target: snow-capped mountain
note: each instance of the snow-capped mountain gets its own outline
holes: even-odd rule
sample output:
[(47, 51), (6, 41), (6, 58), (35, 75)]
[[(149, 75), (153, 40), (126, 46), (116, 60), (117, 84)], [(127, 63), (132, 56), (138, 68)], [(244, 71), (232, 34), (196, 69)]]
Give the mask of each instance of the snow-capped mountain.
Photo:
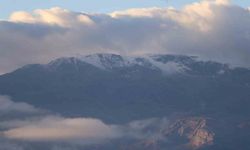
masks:
[[(191, 119), (178, 121), (172, 125), (164, 127), (164, 140), (137, 141), (140, 148), (134, 148), (133, 145), (123, 144), (129, 147), (126, 149), (154, 149), (157, 145), (165, 149), (170, 147), (183, 149), (183, 143), (188, 144), (184, 146), (187, 150), (194, 149), (202, 149), (212, 145), (208, 150), (215, 150), (228, 149), (227, 144), (230, 147), (239, 147), (242, 145), (249, 146), (249, 132), (249, 119), (250, 113), (249, 109), (250, 103), (249, 99), (250, 95), (250, 70), (246, 68), (233, 68), (228, 65), (210, 61), (201, 61), (197, 57), (177, 55), (155, 55), (133, 56), (124, 56), (113, 54), (92, 54), (94, 55), (81, 56), (56, 59), (47, 64), (34, 64), (28, 65), (10, 73), (0, 76), (0, 95), (9, 95), (17, 102), (25, 102), (42, 109), (49, 110), (67, 117), (78, 116), (97, 118), (112, 124), (128, 123), (134, 120), (141, 120), (151, 118), (157, 118), (182, 115), (187, 116), (198, 116), (198, 119)], [(152, 127), (146, 127), (148, 132), (156, 132)], [(243, 139), (236, 142), (230, 142), (236, 139)], [(207, 123), (203, 118), (210, 118)], [(157, 129), (157, 133), (162, 131)], [(118, 142), (118, 147), (122, 144)], [(109, 146), (114, 146), (112, 142)]]
[(138, 66), (143, 67), (154, 70), (159, 70), (166, 73), (172, 73), (177, 72), (184, 71), (184, 69), (188, 69), (183, 63), (179, 63), (175, 60), (171, 61), (171, 60), (165, 62), (157, 59), (159, 56), (158, 57), (153, 55), (147, 55), (138, 57), (134, 56), (123, 56), (115, 54), (95, 54), (91, 55), (81, 56), (76, 57), (66, 58), (60, 58), (48, 64), (51, 65), (59, 65), (63, 63), (74, 63), (76, 64), (80, 62), (84, 62), (92, 65), (98, 68), (106, 70), (110, 70), (122, 68)]
[(192, 56), (174, 55), (168, 55), (164, 54), (160, 55), (155, 55), (131, 56), (125, 56), (114, 54), (104, 54), (100, 53), (96, 54), (81, 56), (65, 58), (60, 58), (50, 62), (47, 66), (57, 67), (63, 64), (74, 64), (76, 67), (82, 63), (86, 63), (96, 67), (100, 69), (107, 70), (117, 70), (126, 68), (137, 67), (146, 68), (153, 71), (159, 71), (165, 74), (187, 73), (188, 72), (199, 72), (199, 67), (203, 67), (209, 63), (209, 65), (215, 67), (213, 71), (217, 71), (219, 74), (223, 73), (227, 70), (229, 70), (229, 66), (224, 64), (220, 64), (215, 62), (207, 62), (198, 60), (197, 57)]

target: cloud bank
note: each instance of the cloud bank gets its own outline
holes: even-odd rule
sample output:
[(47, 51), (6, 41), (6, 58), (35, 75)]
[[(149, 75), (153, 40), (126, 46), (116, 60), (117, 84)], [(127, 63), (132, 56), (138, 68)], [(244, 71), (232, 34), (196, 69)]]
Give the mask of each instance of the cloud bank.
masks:
[[(7, 114), (3, 117), (0, 115), (0, 149), (7, 150), (41, 149), (62, 150), (82, 149), (90, 147), (101, 146), (107, 147), (119, 144), (122, 140), (125, 145), (128, 141), (134, 143), (145, 141), (151, 141), (164, 142), (167, 138), (166, 129), (170, 128), (173, 122), (167, 118), (148, 118), (150, 119), (132, 121), (125, 124), (109, 124), (95, 118), (87, 118), (81, 117), (73, 118), (60, 116), (60, 114), (51, 113), (40, 113), (39, 109), (25, 103), (17, 103), (10, 100), (10, 98), (2, 96), (0, 99), (0, 113), (5, 112), (12, 112)], [(12, 117), (13, 112), (18, 113), (22, 113), (21, 118), (20, 116)]]
[[(53, 145), (57, 145), (61, 143), (77, 145), (83, 145), (104, 144), (113, 140), (126, 139), (138, 139), (136, 140), (145, 139), (160, 139), (164, 136), (161, 129), (169, 125), (169, 121), (165, 118), (155, 118), (144, 120), (140, 120), (118, 125), (105, 123), (99, 119), (91, 118), (77, 117), (79, 118), (70, 118), (64, 117), (54, 113), (44, 113), (40, 110), (28, 104), (19, 102), (19, 103), (11, 101), (10, 97), (4, 96), (0, 96), (0, 113), (6, 113), (3, 117), (0, 114), (0, 144), (14, 149), (18, 147), (22, 149), (22, 142), (27, 143), (49, 143)], [(13, 117), (13, 113), (23, 114), (20, 116)], [(148, 131), (149, 128), (156, 131), (154, 132)]]
[(81, 25), (93, 25), (94, 23), (88, 16), (80, 13), (75, 13), (71, 12), (68, 10), (57, 7), (56, 7), (49, 9), (45, 10), (39, 9), (36, 10), (31, 14), (27, 12), (23, 11), (15, 12), (10, 16), (10, 20), (11, 22), (22, 23), (39, 24), (56, 25), (64, 27), (73, 27), (73, 26), (78, 24)]
[(5, 127), (6, 129), (1, 132), (2, 137), (10, 140), (14, 140), (27, 142), (39, 142), (60, 143), (62, 142), (67, 143), (83, 145), (87, 145), (100, 144), (114, 140), (125, 138), (126, 139), (136, 139), (140, 140), (145, 139), (152, 139), (159, 140), (164, 139), (164, 132), (161, 131), (169, 125), (169, 120), (165, 118), (153, 118), (144, 120), (140, 120), (129, 122), (128, 124), (118, 125), (107, 124), (98, 119), (90, 118), (67, 118), (59, 116), (51, 115), (46, 116), (35, 118), (28, 118), (25, 120), (11, 120), (1, 123), (0, 122), (0, 127)]
[(27, 104), (28, 103), (17, 102), (13, 102), (10, 98), (6, 96), (1, 96), (0, 94), (0, 113), (28, 113), (38, 113), (40, 110), (37, 109), (31, 105)]
[(74, 12), (57, 7), (49, 9), (39, 9), (32, 12), (15, 12), (10, 16), (9, 20), (0, 22), (0, 73), (5, 73), (29, 63), (45, 63), (55, 58), (65, 56), (74, 56), (78, 54), (86, 54), (98, 52), (110, 52), (129, 55), (132, 54), (155, 53), (169, 53), (200, 56), (200, 58), (218, 61), (225, 63), (229, 63), (236, 66), (250, 67), (250, 13), (249, 9), (230, 4), (229, 0), (204, 0), (186, 6), (179, 10), (174, 8), (151, 8), (131, 9), (122, 11), (118, 11), (108, 14), (89, 14), (78, 12)]
[(97, 119), (85, 118), (66, 118), (51, 116), (47, 116), (39, 120), (29, 120), (15, 125), (17, 127), (3, 132), (4, 136), (10, 139), (17, 139), (27, 141), (61, 141), (72, 142), (81, 141), (81, 144), (85, 143), (93, 143), (100, 142), (106, 140), (117, 138), (121, 136), (120, 132), (116, 128), (116, 127), (111, 125), (107, 125), (101, 121)]
[(8, 147), (15, 149), (17, 147), (23, 148), (20, 146), (14, 146), (19, 144), (14, 141), (27, 142), (48, 142), (52, 144), (65, 142), (67, 143), (84, 145), (95, 144), (100, 144), (107, 141), (125, 136), (125, 134), (121, 126), (115, 125), (107, 124), (98, 119), (88, 118), (66, 118), (54, 113), (36, 108), (33, 106), (26, 103), (18, 102), (13, 102), (9, 97), (5, 96), (0, 96), (0, 145)]
[(78, 142), (82, 144), (86, 144), (101, 143), (105, 141), (122, 137), (124, 134), (118, 126), (105, 124), (105, 123), (98, 119), (88, 118), (65, 118), (54, 114), (47, 111), (36, 108), (33, 106), (26, 103), (20, 102), (16, 102), (12, 101), (10, 97), (0, 95), (0, 145), (13, 146), (10, 143), (2, 142), (2, 138), (11, 140), (27, 141), (34, 142), (64, 142), (73, 143)]

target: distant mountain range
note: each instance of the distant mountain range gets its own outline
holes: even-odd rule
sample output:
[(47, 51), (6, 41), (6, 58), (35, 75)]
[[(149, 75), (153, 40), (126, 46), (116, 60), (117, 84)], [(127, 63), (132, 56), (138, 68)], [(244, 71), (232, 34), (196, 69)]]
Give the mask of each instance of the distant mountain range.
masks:
[[(124, 56), (113, 54), (94, 54), (85, 56), (60, 58), (52, 61), (47, 64), (33, 64), (25, 66), (13, 72), (0, 76), (0, 95), (10, 95), (14, 101), (20, 101), (29, 103), (37, 107), (49, 110), (67, 116), (79, 116), (99, 118), (106, 122), (119, 124), (129, 122), (135, 120), (141, 120), (151, 118), (174, 117), (173, 126), (167, 128), (165, 132), (166, 137), (169, 137), (177, 143), (169, 142), (171, 143), (152, 141), (140, 141), (142, 145), (140, 148), (128, 147), (123, 150), (131, 149), (133, 150), (146, 149), (146, 145), (155, 147), (149, 147), (150, 150), (157, 149), (166, 149), (170, 144), (172, 149), (183, 149), (179, 143), (188, 143), (187, 149), (222, 150), (233, 150), (240, 145), (247, 149), (250, 141), (250, 126), (248, 122), (250, 114), (250, 69), (246, 68), (232, 67), (226, 64), (210, 61), (202, 61), (198, 57), (178, 55), (162, 55)], [(203, 148), (199, 145), (211, 145)]]

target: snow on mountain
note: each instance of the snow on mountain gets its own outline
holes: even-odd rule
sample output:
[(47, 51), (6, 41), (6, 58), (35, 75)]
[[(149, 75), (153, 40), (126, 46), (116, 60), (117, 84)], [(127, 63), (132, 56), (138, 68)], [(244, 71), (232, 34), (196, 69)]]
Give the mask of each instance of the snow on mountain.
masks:
[(123, 67), (128, 66), (130, 65), (130, 61), (126, 60), (122, 56), (114, 54), (92, 54), (94, 55), (81, 56), (80, 59), (85, 62), (95, 66), (102, 69), (110, 69), (118, 67)]
[(63, 58), (59, 58), (50, 62), (48, 65), (49, 66), (57, 67), (63, 64), (75, 64), (79, 63), (80, 60), (78, 58), (72, 57), (61, 57)]
[[(156, 71), (160, 71), (165, 74), (185, 73), (188, 72), (208, 74), (214, 73), (219, 74), (224, 74), (231, 67), (228, 65), (210, 61), (203, 61), (198, 59), (198, 57), (192, 56), (177, 55), (161, 54), (155, 54), (136, 56), (129, 56), (113, 54), (105, 53), (99, 53), (95, 54), (87, 55), (82, 55), (74, 57), (66, 57), (60, 58), (50, 62), (49, 64), (44, 66), (56, 68), (65, 64), (70, 64), (76, 69), (80, 66), (78, 65), (88, 64), (96, 67), (103, 70), (107, 70), (112, 71), (110, 70), (124, 69), (134, 67), (135, 70), (138, 67), (144, 68)], [(208, 70), (208, 65), (210, 66)]]
[[(155, 59), (153, 59), (157, 56), (153, 55), (151, 56), (149, 56), (148, 59), (155, 67), (159, 68), (162, 72), (167, 74), (172, 73), (178, 73), (185, 72), (185, 70), (189, 70), (189, 68), (187, 66), (180, 62), (176, 61), (168, 61), (166, 62), (158, 61)], [(177, 55), (176, 57), (178, 57)]]
[[(177, 60), (168, 59), (168, 61), (163, 61), (156, 58), (158, 58), (168, 56), (166, 55), (153, 55), (133, 56), (125, 56), (114, 54), (102, 54), (101, 53), (97, 54), (88, 55), (66, 58), (60, 58), (49, 63), (49, 65), (58, 66), (64, 63), (78, 64), (80, 60), (80, 62), (84, 62), (92, 65), (98, 68), (108, 70), (116, 69), (126, 67), (130, 67), (137, 66), (149, 68), (153, 70), (159, 70), (163, 72), (168, 74), (173, 73), (184, 72), (184, 71), (189, 69), (185, 63), (184, 63), (177, 59)], [(174, 56), (175, 55), (168, 55), (170, 56), (179, 57), (178, 55)]]

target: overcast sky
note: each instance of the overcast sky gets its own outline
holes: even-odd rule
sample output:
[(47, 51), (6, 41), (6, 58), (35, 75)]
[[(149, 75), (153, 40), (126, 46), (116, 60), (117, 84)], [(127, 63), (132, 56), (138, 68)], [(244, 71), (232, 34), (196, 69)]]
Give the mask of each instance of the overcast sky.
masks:
[[(117, 10), (106, 13), (83, 13), (75, 8), (69, 9), (70, 5), (63, 7), (66, 3), (61, 2), (61, 7), (48, 7), (55, 1), (51, 0), (47, 9), (43, 8), (42, 2), (32, 2), (25, 1), (27, 7), (31, 8), (34, 7), (33, 11), (12, 11), (10, 16), (0, 22), (0, 74), (12, 71), (27, 64), (38, 63), (46, 63), (56, 58), (94, 53), (115, 53), (128, 55), (132, 54), (159, 53), (190, 55), (198, 56), (203, 59), (216, 61), (242, 67), (250, 67), (250, 9), (246, 6), (242, 6), (233, 3), (228, 0), (205, 0), (194, 3), (183, 4), (182, 8), (174, 7), (147, 7), (153, 5), (152, 0), (138, 1), (126, 1), (128, 9), (116, 7), (115, 5), (120, 5), (125, 2), (110, 4), (102, 8), (109, 9), (114, 6)], [(86, 6), (81, 3), (76, 2), (71, 6)], [(156, 0), (155, 5), (163, 3)], [(132, 8), (136, 5), (143, 7), (141, 8)], [(13, 5), (21, 1), (13, 1)], [(93, 9), (93, 12), (98, 12), (98, 9)], [(20, 5), (19, 7), (24, 6), (25, 4)], [(6, 3), (6, 5), (12, 6)]]

